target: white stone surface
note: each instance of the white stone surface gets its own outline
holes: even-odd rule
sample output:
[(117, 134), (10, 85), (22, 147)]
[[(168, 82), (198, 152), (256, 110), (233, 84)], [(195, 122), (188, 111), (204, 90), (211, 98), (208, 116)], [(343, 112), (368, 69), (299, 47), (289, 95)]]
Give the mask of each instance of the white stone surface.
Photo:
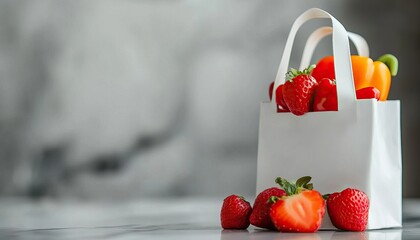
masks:
[(20, 199), (0, 199), (0, 239), (120, 239), (124, 240), (131, 239), (148, 239), (152, 240), (163, 239), (193, 239), (252, 240), (287, 239), (376, 239), (380, 240), (415, 239), (420, 239), (420, 200), (406, 200), (404, 206), (404, 229), (389, 229), (370, 231), (360, 233), (354, 232), (324, 231), (308, 234), (289, 234), (257, 229), (251, 226), (248, 230), (240, 231), (222, 230), (219, 221), (219, 213), (222, 199), (190, 198), (179, 199), (173, 198), (166, 199), (154, 199), (125, 202), (89, 202), (55, 201), (45, 200), (34, 202)]

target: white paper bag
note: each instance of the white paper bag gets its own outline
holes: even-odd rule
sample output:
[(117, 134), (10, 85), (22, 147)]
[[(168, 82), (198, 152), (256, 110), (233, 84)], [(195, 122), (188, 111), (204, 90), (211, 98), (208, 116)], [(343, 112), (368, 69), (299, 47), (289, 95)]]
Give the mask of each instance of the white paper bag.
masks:
[[(402, 227), (402, 170), (400, 128), (400, 101), (391, 101), (379, 102), (375, 99), (361, 100), (356, 100), (350, 57), (349, 45), (347, 32), (341, 24), (328, 13), (320, 9), (310, 9), (297, 18), (289, 34), (280, 64), (275, 83), (275, 88), (284, 82), (284, 76), (287, 71), (293, 42), (297, 31), (304, 22), (316, 18), (330, 18), (332, 22), (333, 51), (335, 62), (335, 72), (337, 81), (338, 111), (322, 112), (310, 112), (300, 116), (296, 116), (289, 112), (277, 114), (275, 100), (261, 103), (259, 134), (257, 182), (257, 193), (269, 187), (276, 186), (274, 179), (279, 176), (291, 180), (295, 180), (302, 176), (309, 175), (313, 177), (314, 188), (324, 194), (343, 190), (349, 187), (363, 191), (368, 195), (370, 202), (368, 229), (375, 229), (397, 227)], [(334, 229), (326, 212), (322, 229)]]

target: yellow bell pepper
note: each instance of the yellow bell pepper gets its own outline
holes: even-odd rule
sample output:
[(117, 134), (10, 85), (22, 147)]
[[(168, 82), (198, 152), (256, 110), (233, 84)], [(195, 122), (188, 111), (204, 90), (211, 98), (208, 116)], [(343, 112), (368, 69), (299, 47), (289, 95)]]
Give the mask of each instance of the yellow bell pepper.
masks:
[(367, 57), (359, 56), (355, 55), (351, 56), (353, 72), (355, 87), (356, 91), (363, 88), (368, 87), (376, 87), (380, 92), (379, 101), (386, 101), (389, 93), (391, 82), (391, 75), (394, 76), (397, 74), (398, 68), (398, 62), (396, 58), (390, 54), (386, 54), (379, 58), (377, 62)]

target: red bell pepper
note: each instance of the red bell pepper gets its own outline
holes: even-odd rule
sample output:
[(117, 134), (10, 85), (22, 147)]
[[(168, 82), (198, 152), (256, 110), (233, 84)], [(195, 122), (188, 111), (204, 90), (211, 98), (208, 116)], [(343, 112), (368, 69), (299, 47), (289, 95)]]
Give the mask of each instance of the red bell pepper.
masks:
[[(284, 84), (279, 85), (276, 91), (277, 111), (278, 112), (290, 112), (290, 111), (287, 106), (284, 100), (282, 91), (283, 85)], [(273, 86), (274, 88), (274, 82), (272, 82), (269, 87), (269, 92), (270, 102), (272, 98)]]
[(357, 99), (369, 99), (376, 98), (379, 102), (380, 98), (380, 92), (377, 88), (373, 87), (365, 87), (367, 88), (363, 88), (356, 91), (356, 95)]
[(274, 84), (274, 82), (271, 82), (270, 86), (269, 84), (269, 90), (268, 90), (270, 102), (272, 100), (272, 96)]
[(332, 80), (327, 78), (323, 78), (323, 79), (319, 81), (318, 85), (315, 91), (313, 105), (313, 111), (338, 111), (337, 93), (335, 81)]
[[(313, 111), (338, 111), (337, 93), (335, 81), (331, 80), (327, 78), (323, 78), (319, 83), (315, 91), (313, 105)], [(370, 99), (374, 98), (379, 101), (380, 97), (380, 92), (377, 88), (373, 87), (366, 87), (356, 91), (356, 99)]]

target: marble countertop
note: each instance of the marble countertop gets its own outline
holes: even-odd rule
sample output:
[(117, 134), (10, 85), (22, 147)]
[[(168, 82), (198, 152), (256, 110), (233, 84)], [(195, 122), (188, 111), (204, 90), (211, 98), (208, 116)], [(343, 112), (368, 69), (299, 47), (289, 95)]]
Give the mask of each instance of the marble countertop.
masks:
[(404, 221), (402, 229), (392, 229), (368, 231), (361, 233), (333, 231), (321, 231), (310, 234), (290, 234), (261, 230), (251, 227), (247, 230), (243, 231), (222, 230), (219, 221), (219, 212), (222, 199), (187, 198), (183, 199), (152, 199), (127, 202), (98, 202), (58, 201), (45, 200), (41, 201), (31, 201), (19, 199), (0, 199), (0, 239), (120, 239), (124, 240), (131, 239), (181, 239), (185, 240), (192, 239), (205, 239), (240, 240), (253, 239), (261, 240), (278, 239), (420, 239), (420, 200), (404, 200), (404, 212), (403, 217)]

